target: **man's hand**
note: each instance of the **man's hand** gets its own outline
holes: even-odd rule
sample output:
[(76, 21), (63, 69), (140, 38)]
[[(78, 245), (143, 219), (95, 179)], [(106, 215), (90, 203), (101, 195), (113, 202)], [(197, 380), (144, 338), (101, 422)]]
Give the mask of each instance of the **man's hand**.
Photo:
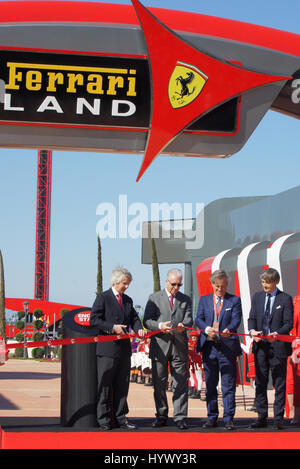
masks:
[(221, 332), (220, 333), (221, 336), (227, 338), (230, 336), (230, 332), (228, 328), (225, 329)]
[(161, 331), (165, 333), (169, 333), (171, 331), (172, 327), (171, 322), (169, 321), (165, 322), (162, 322), (160, 326)]
[(127, 334), (126, 329), (127, 326), (125, 325), (115, 324), (113, 327), (113, 332), (118, 335), (122, 335)]
[(147, 332), (147, 331), (143, 329), (139, 329), (141, 330), (138, 330), (138, 335), (140, 338), (144, 338)]
[(259, 336), (263, 335), (262, 334), (262, 331), (258, 331), (252, 330), (251, 332), (251, 336), (255, 342), (260, 342), (262, 340)]
[(267, 340), (269, 343), (273, 343), (276, 339), (276, 335), (278, 334), (275, 333), (271, 333), (267, 338)]
[(182, 323), (178, 323), (178, 324), (175, 329), (176, 329), (177, 332), (181, 333), (186, 330), (185, 329), (185, 328), (183, 324)]
[(207, 328), (206, 332), (209, 337), (213, 339), (215, 338), (219, 331), (216, 329), (212, 327), (208, 327), (210, 328)]

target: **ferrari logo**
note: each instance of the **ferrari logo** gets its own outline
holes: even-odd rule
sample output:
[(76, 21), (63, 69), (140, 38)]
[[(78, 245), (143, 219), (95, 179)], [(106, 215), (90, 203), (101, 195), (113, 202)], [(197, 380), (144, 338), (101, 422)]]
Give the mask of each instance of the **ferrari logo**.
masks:
[(196, 67), (192, 65), (187, 64), (178, 61), (174, 69), (169, 81), (168, 93), (171, 106), (175, 109), (186, 106), (195, 100), (201, 92), (208, 78), (205, 74)]

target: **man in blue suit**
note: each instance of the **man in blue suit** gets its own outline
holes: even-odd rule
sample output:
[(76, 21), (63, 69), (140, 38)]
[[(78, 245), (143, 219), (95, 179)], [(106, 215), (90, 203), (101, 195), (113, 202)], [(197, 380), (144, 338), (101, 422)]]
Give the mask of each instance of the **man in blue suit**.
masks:
[(226, 430), (235, 430), (233, 422), (235, 411), (235, 403), (236, 381), (237, 372), (236, 365), (237, 358), (242, 352), (238, 336), (230, 333), (236, 333), (242, 318), (241, 301), (239, 297), (227, 293), (228, 280), (228, 276), (226, 272), (222, 270), (217, 270), (211, 275), (210, 279), (214, 293), (200, 297), (197, 314), (195, 322), (201, 333), (198, 340), (197, 351), (202, 352), (206, 386), (206, 397), (208, 418), (204, 426), (206, 428), (212, 428), (217, 426), (218, 414), (218, 402), (217, 387), (219, 379), (219, 374), (221, 374), (221, 381), (223, 404), (224, 408), (223, 419)]
[[(262, 291), (258, 292), (253, 296), (248, 323), (249, 332), (253, 339), (253, 350), (255, 361), (255, 374), (256, 404), (258, 415), (257, 421), (250, 426), (255, 429), (267, 427), (268, 423), (268, 404), (267, 389), (269, 378), (269, 371), (271, 371), (273, 383), (275, 389), (274, 410), (274, 430), (281, 430), (283, 427), (283, 420), (285, 408), (286, 387), (287, 358), (292, 352), (292, 348), (291, 343), (275, 339), (277, 335), (288, 335), (293, 327), (293, 313), (294, 313), (292, 297), (286, 293), (279, 290), (277, 286), (280, 280), (280, 276), (276, 269), (268, 268), (261, 275)], [(268, 338), (261, 339), (261, 335)]]

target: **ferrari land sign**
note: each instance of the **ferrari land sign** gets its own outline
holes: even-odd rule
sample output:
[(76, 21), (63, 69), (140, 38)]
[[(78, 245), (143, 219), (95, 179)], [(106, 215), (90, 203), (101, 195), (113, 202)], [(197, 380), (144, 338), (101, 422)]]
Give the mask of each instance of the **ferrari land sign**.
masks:
[(168, 10), (147, 8), (137, 0), (132, 0), (132, 6), (92, 2), (88, 3), (45, 1), (2, 2), (0, 24), (0, 147), (140, 153), (144, 156), (137, 180), (158, 155), (190, 156), (225, 158), (239, 151), (247, 141), (266, 112), (270, 109), (300, 117), (297, 100), (300, 63), (300, 36), (293, 34), (247, 24), (237, 26), (235, 21), (209, 17), (187, 12), (172, 12), (171, 16)]
[[(0, 122), (36, 123), (54, 123), (66, 126), (70, 125), (107, 127), (107, 126), (131, 129), (142, 128), (149, 130), (151, 103), (150, 78), (148, 61), (143, 59), (69, 54), (57, 54), (0, 49), (0, 58), (2, 65), (0, 72), (0, 78), (5, 84), (3, 103), (0, 107)], [(194, 66), (178, 63), (170, 79), (169, 88), (169, 98), (173, 109), (189, 105), (199, 94), (208, 78)], [(223, 105), (219, 111), (210, 113), (207, 118), (198, 120), (190, 127), (195, 131), (217, 131), (232, 132), (236, 129), (238, 102), (234, 100), (228, 104)], [(223, 118), (218, 117), (222, 112)]]
[(150, 102), (150, 87), (148, 65), (145, 60), (107, 57), (80, 56), (73, 54), (47, 54), (32, 52), (9, 51), (1, 50), (0, 55), (2, 66), (0, 70), (0, 79), (6, 83), (5, 88), (4, 102), (0, 112), (1, 121), (19, 121), (27, 122), (109, 126), (148, 127), (149, 122)]

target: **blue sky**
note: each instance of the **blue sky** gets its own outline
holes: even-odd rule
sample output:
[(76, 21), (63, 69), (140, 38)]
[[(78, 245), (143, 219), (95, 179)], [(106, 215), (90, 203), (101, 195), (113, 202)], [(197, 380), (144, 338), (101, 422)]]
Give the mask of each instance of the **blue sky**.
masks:
[[(243, 149), (227, 160), (175, 157), (158, 157), (148, 169), (139, 182), (135, 182), (142, 160), (141, 155), (114, 155), (78, 152), (53, 152), (51, 237), (50, 254), (50, 301), (55, 301), (90, 306), (95, 299), (97, 250), (96, 227), (99, 218), (96, 214), (96, 207), (103, 202), (109, 202), (117, 205), (119, 194), (127, 194), (128, 204), (141, 201), (150, 207), (151, 202), (201, 202), (206, 204), (218, 198), (227, 197), (274, 194), (299, 185), (300, 154), (299, 121), (270, 111), (264, 118)], [(5, 265), (6, 297), (34, 297), (34, 269), (37, 161), (37, 151), (26, 150), (0, 149), (0, 245)], [(196, 0), (185, 2), (177, 0), (148, 0), (145, 5), (200, 13), (240, 20), (284, 30), (299, 33), (300, 4), (298, 0), (290, 0), (286, 5), (281, 2), (254, 0), (250, 2), (214, 0), (207, 2)], [(133, 281), (128, 291), (136, 304), (144, 305), (153, 287), (151, 265), (141, 265), (141, 239), (106, 239), (102, 241), (104, 286), (108, 288), (111, 270), (120, 263), (133, 273)], [(163, 285), (168, 266), (161, 266), (160, 271)], [(129, 1), (114, 1), (120, 4), (129, 4)], [(179, 184), (171, 184), (179, 180)]]

